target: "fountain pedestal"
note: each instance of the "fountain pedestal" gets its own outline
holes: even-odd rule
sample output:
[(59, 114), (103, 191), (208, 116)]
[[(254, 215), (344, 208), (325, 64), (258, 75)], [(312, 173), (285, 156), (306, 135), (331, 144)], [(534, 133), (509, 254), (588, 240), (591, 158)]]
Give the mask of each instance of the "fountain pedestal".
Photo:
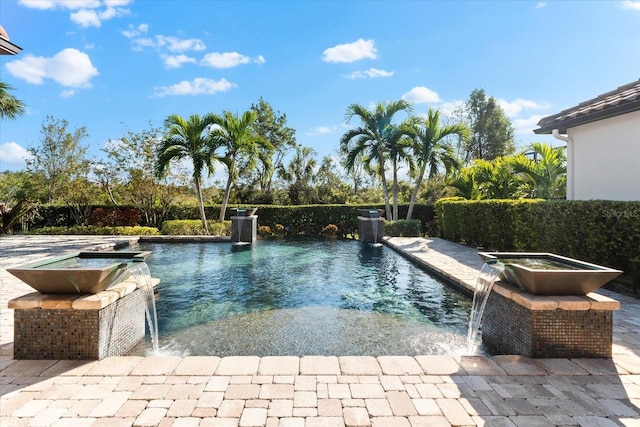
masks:
[(535, 358), (610, 358), (612, 349), (613, 325), (613, 311), (619, 310), (619, 301), (594, 293), (583, 296), (536, 296), (503, 281), (495, 283), (485, 308), (482, 324), (482, 340), (492, 354), (515, 354)]
[(235, 243), (252, 243), (256, 241), (257, 237), (257, 215), (253, 215), (249, 216), (231, 216), (232, 228), (231, 241)]
[[(128, 279), (105, 290), (91, 295), (45, 294), (34, 292), (9, 301), (8, 307), (14, 310), (14, 359), (55, 359), (59, 360), (82, 359), (100, 359), (110, 356), (125, 355), (139, 342), (145, 338), (145, 301), (142, 291), (133, 280)], [(160, 282), (154, 278), (154, 284)]]
[(384, 210), (375, 210), (359, 209), (358, 224), (358, 228), (359, 240), (364, 243), (382, 243), (384, 235), (384, 224), (385, 218), (382, 217)]

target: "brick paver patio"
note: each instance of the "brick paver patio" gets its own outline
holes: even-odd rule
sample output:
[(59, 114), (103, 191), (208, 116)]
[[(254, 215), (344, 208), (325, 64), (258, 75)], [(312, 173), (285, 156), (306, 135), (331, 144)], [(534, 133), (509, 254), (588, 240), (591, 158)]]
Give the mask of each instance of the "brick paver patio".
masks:
[[(58, 237), (3, 237), (0, 241), (0, 393), (0, 426), (267, 426), (271, 427), (354, 426), (390, 427), (401, 426), (640, 426), (640, 300), (603, 290), (598, 291), (621, 301), (621, 310), (614, 314), (614, 346), (612, 359), (530, 359), (517, 356), (353, 356), (331, 357), (316, 356), (294, 357), (112, 357), (97, 361), (30, 361), (13, 359), (12, 311), (6, 308), (8, 300), (29, 292), (30, 288), (8, 274), (5, 268), (65, 251), (97, 245), (108, 246), (122, 242), (122, 237)], [(388, 242), (404, 252), (459, 282), (474, 281), (480, 262), (475, 250), (438, 239), (393, 238)]]

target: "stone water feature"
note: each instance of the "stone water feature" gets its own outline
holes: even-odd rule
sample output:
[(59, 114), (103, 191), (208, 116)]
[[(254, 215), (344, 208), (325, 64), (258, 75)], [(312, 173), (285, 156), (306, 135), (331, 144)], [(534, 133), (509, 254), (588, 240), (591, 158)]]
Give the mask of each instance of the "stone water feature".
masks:
[(516, 354), (537, 358), (611, 358), (613, 330), (613, 311), (619, 310), (620, 302), (593, 292), (620, 274), (621, 271), (557, 255), (544, 253), (518, 253), (480, 252), (480, 256), (487, 262), (502, 265), (495, 276), (501, 278), (490, 285), (483, 313), (479, 313), (482, 318), (482, 340), (491, 353), (498, 354)]
[(145, 318), (148, 322), (151, 333), (158, 329), (151, 322), (155, 315), (155, 305), (152, 288), (160, 281), (150, 277), (144, 260), (151, 252), (80, 252), (6, 270), (37, 291), (9, 301), (8, 307), (14, 310), (14, 358), (19, 359), (95, 359), (126, 354), (145, 337)]
[(384, 213), (384, 209), (359, 209), (358, 214), (358, 226), (359, 240), (362, 242), (377, 245), (382, 243), (384, 235), (384, 226), (385, 218), (383, 217)]
[(232, 231), (231, 240), (234, 245), (249, 245), (253, 243), (257, 240), (257, 215), (255, 215), (257, 208), (242, 209), (238, 208), (234, 208), (231, 215), (232, 227)]

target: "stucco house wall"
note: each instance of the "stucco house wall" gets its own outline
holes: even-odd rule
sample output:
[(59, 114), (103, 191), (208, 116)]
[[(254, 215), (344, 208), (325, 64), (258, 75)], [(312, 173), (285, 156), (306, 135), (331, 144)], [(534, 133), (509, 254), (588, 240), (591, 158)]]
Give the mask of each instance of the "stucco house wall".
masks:
[(573, 156), (567, 156), (571, 163), (568, 167), (567, 184), (568, 188), (567, 197), (577, 200), (599, 199), (628, 201), (633, 200), (640, 200), (640, 111), (633, 112), (609, 118), (567, 129), (567, 134), (573, 141)]

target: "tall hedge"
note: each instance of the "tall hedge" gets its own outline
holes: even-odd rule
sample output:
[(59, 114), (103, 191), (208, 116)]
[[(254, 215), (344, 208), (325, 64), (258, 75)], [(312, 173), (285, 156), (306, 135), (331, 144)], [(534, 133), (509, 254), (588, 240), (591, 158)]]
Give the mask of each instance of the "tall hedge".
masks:
[(601, 201), (495, 200), (472, 201), (449, 199), (442, 199), (435, 204), (436, 216), (440, 237), (489, 250), (550, 252), (626, 271), (632, 269), (632, 260), (640, 258), (640, 202)]

